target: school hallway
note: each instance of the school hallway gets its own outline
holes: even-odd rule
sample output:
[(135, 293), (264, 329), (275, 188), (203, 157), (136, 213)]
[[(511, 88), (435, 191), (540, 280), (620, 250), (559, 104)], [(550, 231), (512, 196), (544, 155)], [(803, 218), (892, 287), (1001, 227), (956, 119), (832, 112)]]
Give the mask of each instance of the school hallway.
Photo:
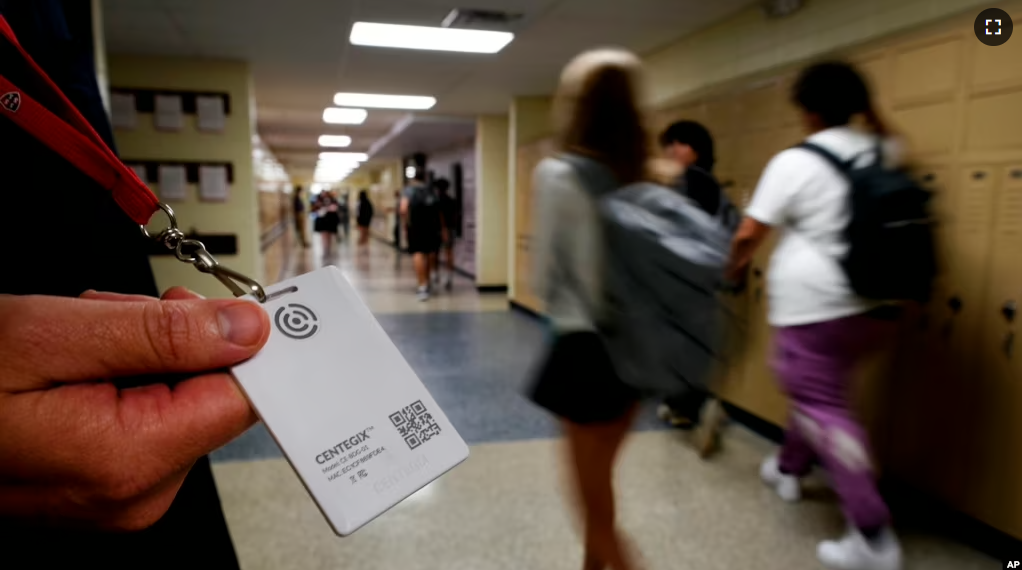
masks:
[[(287, 271), (293, 275), (335, 263), (356, 288), (472, 450), (466, 462), (346, 539), (336, 537), (265, 429), (260, 424), (213, 456), (214, 470), (231, 533), (244, 570), (296, 569), (421, 570), (579, 570), (582, 552), (570, 512), (570, 496), (566, 491), (558, 425), (523, 396), (531, 367), (541, 355), (545, 332), (535, 318), (509, 309), (505, 294), (479, 294), (469, 279), (457, 278), (452, 292), (441, 291), (425, 304), (415, 300), (411, 257), (397, 254), (391, 246), (374, 241), (364, 250), (345, 242), (333, 258), (323, 259), (316, 239), (312, 249), (291, 251)], [(644, 556), (647, 569), (710, 570), (755, 567), (761, 570), (810, 570), (822, 568), (814, 555), (818, 541), (840, 535), (844, 526), (837, 504), (819, 477), (813, 479), (801, 504), (787, 505), (759, 481), (759, 464), (774, 445), (738, 424), (725, 431), (722, 453), (702, 462), (685, 442), (686, 433), (662, 429), (649, 405), (623, 451), (618, 470), (620, 522)], [(908, 569), (945, 570), (988, 570), (998, 563), (949, 537), (932, 534), (916, 521), (898, 521)], [(342, 375), (347, 357), (340, 348), (336, 354), (337, 372)]]

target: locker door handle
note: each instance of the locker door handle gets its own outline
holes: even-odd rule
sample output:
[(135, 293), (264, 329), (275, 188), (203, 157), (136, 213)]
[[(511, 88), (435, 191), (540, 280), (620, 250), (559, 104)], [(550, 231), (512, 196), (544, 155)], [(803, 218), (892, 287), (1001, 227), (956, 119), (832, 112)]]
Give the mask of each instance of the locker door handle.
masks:
[(1005, 355), (1009, 358), (1013, 358), (1013, 353), (1015, 334), (1013, 331), (1009, 331), (1005, 336), (1003, 348)]
[(1015, 317), (1017, 313), (1017, 306), (1014, 300), (1009, 300), (1002, 306), (1001, 313), (1002, 315), (1009, 324), (1014, 322)]
[(956, 316), (961, 310), (963, 306), (961, 299), (957, 296), (952, 296), (948, 301), (948, 306)]

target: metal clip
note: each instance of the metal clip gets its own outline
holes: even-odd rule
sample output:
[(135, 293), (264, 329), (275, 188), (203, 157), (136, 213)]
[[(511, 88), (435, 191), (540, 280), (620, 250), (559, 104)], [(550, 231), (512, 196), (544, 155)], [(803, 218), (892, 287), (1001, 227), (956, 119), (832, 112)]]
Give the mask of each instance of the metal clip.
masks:
[(194, 239), (186, 239), (185, 235), (178, 227), (176, 217), (171, 207), (161, 202), (158, 207), (166, 213), (169, 221), (169, 226), (154, 236), (149, 232), (145, 226), (140, 226), (143, 233), (146, 237), (163, 244), (169, 249), (174, 250), (176, 257), (181, 261), (193, 264), (199, 271), (213, 276), (223, 284), (237, 297), (251, 294), (262, 303), (266, 301), (267, 296), (261, 284), (253, 279), (222, 265), (208, 251), (202, 242)]

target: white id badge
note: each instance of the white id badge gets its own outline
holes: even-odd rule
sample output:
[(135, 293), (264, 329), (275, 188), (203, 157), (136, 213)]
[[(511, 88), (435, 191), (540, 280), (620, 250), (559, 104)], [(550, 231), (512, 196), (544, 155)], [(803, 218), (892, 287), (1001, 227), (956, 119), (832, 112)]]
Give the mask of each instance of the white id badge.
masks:
[(267, 290), (268, 299), (263, 305), (272, 322), (272, 333), (265, 347), (254, 357), (232, 370), (242, 389), (336, 533), (345, 537), (468, 458), (468, 447), (345, 277), (332, 266), (278, 284)]

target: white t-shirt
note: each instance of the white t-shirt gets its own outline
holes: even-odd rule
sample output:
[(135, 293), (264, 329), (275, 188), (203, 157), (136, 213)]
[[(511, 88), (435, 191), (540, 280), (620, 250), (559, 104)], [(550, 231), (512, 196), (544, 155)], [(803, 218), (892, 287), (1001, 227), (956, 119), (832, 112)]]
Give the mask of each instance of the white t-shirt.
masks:
[[(795, 148), (783, 151), (774, 157), (765, 169), (746, 213), (751, 218), (780, 229), (782, 234), (771, 259), (767, 277), (769, 308), (768, 321), (772, 326), (784, 327), (818, 323), (868, 312), (879, 304), (854, 295), (839, 261), (849, 248), (842, 234), (850, 218), (849, 199), (850, 185), (845, 177), (822, 157), (808, 150)], [(876, 137), (848, 127), (836, 127), (815, 134), (805, 139), (828, 150), (844, 161), (855, 159), (858, 166), (871, 164), (876, 158)], [(892, 148), (885, 142), (885, 159)]]

